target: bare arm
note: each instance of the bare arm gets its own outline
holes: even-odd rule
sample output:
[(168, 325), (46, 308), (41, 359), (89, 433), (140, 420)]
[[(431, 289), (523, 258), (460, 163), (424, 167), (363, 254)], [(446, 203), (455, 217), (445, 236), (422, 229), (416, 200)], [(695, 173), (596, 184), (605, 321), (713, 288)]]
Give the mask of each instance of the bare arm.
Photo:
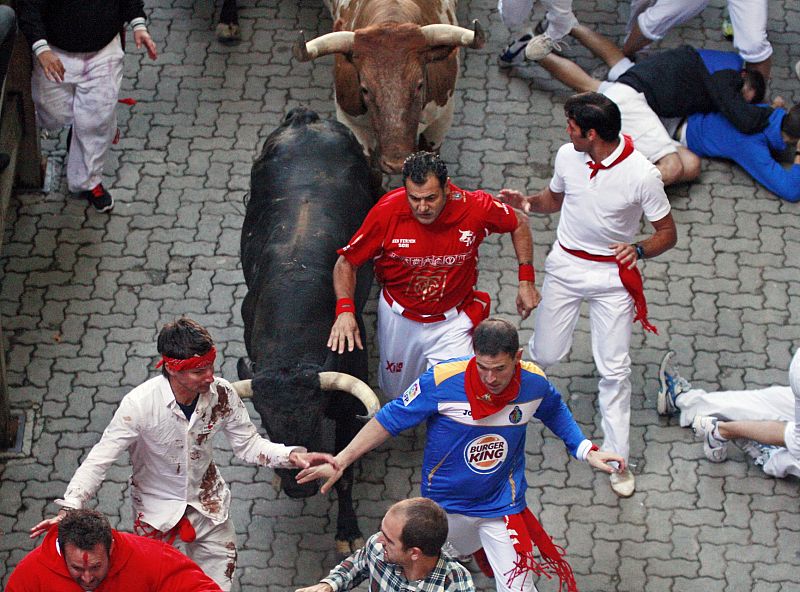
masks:
[(324, 494), (328, 492), (333, 485), (342, 475), (345, 469), (365, 454), (378, 446), (389, 438), (390, 434), (374, 417), (363, 427), (353, 439), (335, 458), (335, 467), (331, 464), (325, 464), (305, 469), (299, 472), (296, 478), (299, 484), (306, 483), (321, 478), (327, 479), (319, 491)]
[(564, 193), (554, 193), (548, 186), (538, 192), (530, 195), (525, 195), (518, 191), (509, 189), (503, 189), (498, 193), (501, 200), (516, 208), (521, 210), (526, 213), (537, 213), (548, 214), (560, 211), (563, 203)]
[[(674, 247), (677, 241), (677, 231), (671, 212), (664, 217), (651, 223), (655, 231), (650, 237), (638, 243), (642, 250), (646, 258), (653, 258)], [(633, 268), (638, 260), (636, 252), (636, 244), (616, 243), (609, 246), (613, 250), (618, 261), (629, 268)]]
[[(343, 312), (337, 316), (331, 330), (327, 345), (331, 350), (342, 354), (347, 346), (347, 351), (353, 351), (355, 346), (363, 350), (363, 346), (356, 318), (354, 312)], [(353, 299), (355, 294), (357, 268), (347, 260), (344, 256), (340, 256), (334, 267), (333, 274), (334, 293), (337, 299), (346, 298)]]
[[(528, 223), (527, 216), (518, 210), (514, 210), (517, 216), (518, 224), (517, 228), (511, 233), (512, 242), (517, 259), (520, 265), (528, 265), (533, 263), (533, 241), (531, 232)], [(518, 312), (523, 320), (527, 318), (531, 312), (540, 302), (541, 296), (535, 286), (533, 281), (519, 281), (518, 293), (516, 303)]]

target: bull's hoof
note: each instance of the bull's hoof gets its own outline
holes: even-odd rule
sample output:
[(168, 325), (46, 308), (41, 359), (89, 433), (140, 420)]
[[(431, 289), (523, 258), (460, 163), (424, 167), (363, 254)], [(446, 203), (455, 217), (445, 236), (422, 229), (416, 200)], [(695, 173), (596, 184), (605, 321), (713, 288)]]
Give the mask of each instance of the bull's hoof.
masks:
[(253, 378), (253, 373), (251, 365), (246, 358), (242, 357), (241, 356), (237, 362), (237, 373), (240, 380), (247, 380)]
[(336, 545), (336, 552), (340, 559), (345, 558), (365, 545), (365, 541), (362, 537), (358, 537), (351, 541), (338, 539), (335, 541)]
[(216, 28), (216, 36), (219, 42), (226, 44), (233, 44), (238, 43), (241, 39), (241, 34), (239, 25), (234, 23), (219, 23)]
[(350, 546), (350, 542), (345, 540), (344, 541), (340, 540), (336, 540), (335, 543), (337, 556), (341, 557), (345, 557), (351, 554)]

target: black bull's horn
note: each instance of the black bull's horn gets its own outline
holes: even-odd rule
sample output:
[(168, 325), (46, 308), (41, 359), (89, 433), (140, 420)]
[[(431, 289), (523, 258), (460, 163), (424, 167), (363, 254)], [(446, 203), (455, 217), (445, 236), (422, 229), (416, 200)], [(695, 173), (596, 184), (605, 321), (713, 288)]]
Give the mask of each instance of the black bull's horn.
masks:
[[(367, 409), (367, 415), (358, 417), (366, 420), (372, 418), (380, 408), (380, 403), (376, 394), (368, 385), (356, 377), (344, 373), (330, 372), (318, 372), (321, 390), (337, 390), (346, 392), (357, 398)], [(232, 383), (233, 388), (241, 398), (249, 398), (253, 397), (252, 380), (247, 379)]]
[[(351, 31), (337, 31), (320, 36), (306, 42), (303, 31), (299, 31), (297, 40), (293, 47), (293, 55), (299, 61), (304, 62), (314, 60), (315, 58), (335, 53), (348, 53), (352, 50), (355, 33)], [(472, 20), (473, 30), (450, 24), (431, 24), (420, 27), (421, 32), (430, 46), (444, 45), (461, 46), (478, 49), (483, 47), (486, 40), (484, 31), (478, 20)]]

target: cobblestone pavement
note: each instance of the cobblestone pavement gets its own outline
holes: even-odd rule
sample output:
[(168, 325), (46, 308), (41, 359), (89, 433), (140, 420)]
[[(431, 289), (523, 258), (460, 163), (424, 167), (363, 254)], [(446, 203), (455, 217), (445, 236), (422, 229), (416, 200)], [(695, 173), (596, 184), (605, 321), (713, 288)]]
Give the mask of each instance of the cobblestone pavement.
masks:
[[(0, 464), (0, 569), (8, 573), (33, 545), (25, 531), (56, 508), (54, 504), (81, 459), (99, 437), (122, 395), (154, 373), (156, 327), (185, 312), (209, 327), (220, 345), (223, 376), (234, 377), (236, 359), (244, 354), (240, 305), (246, 291), (238, 261), (238, 244), (251, 163), (263, 139), (290, 107), (304, 104), (332, 117), (331, 57), (309, 65), (291, 62), (290, 46), (299, 28), (313, 35), (331, 30), (330, 18), (318, 0), (244, 0), (241, 15), (243, 41), (237, 47), (220, 46), (213, 37), (211, 1), (147, 2), (161, 55), (154, 64), (133, 50), (127, 57), (123, 95), (140, 100), (134, 108), (119, 107), (122, 141), (114, 148), (105, 170), (118, 204), (110, 215), (102, 215), (67, 197), (63, 177), (49, 194), (25, 193), (14, 201), (2, 256), (2, 316), (9, 347), (8, 363), (13, 406), (32, 412), (30, 455)], [(644, 265), (651, 312), (661, 335), (645, 337), (637, 327), (633, 346), (632, 461), (637, 464), (637, 493), (628, 500), (616, 499), (604, 478), (567, 456), (561, 444), (535, 424), (528, 429), (528, 502), (558, 543), (566, 548), (582, 591), (771, 591), (798, 589), (800, 526), (798, 481), (769, 479), (737, 450), (726, 464), (710, 465), (689, 431), (655, 414), (656, 367), (666, 347), (678, 350), (677, 360), (697, 385), (717, 389), (785, 383), (791, 350), (800, 344), (800, 219), (798, 205), (783, 203), (728, 163), (705, 162), (700, 182), (669, 190), (680, 235), (676, 249)], [(454, 123), (443, 151), (454, 178), (465, 187), (538, 189), (548, 181), (556, 148), (565, 142), (562, 103), (570, 93), (537, 66), (499, 72), (494, 57), (507, 38), (491, 0), (472, 0), (459, 5), (460, 21), (478, 17), (492, 36), (485, 50), (466, 52)], [(234, 493), (233, 515), (240, 537), (239, 589), (280, 591), (315, 582), (333, 563), (334, 507), (327, 496), (293, 501), (272, 491), (272, 471), (242, 464), (220, 440), (217, 458)], [(395, 439), (363, 460), (355, 493), (362, 530), (373, 533), (390, 503), (419, 492), (422, 431)], [(579, 324), (572, 355), (550, 373), (587, 433), (599, 436), (595, 374), (585, 319)], [(790, 69), (800, 45), (800, 11), (792, 0), (770, 1), (770, 38), (775, 47), (773, 92), (800, 101), (799, 85)], [(499, 314), (513, 319), (516, 279), (514, 254), (508, 240), (489, 240), (482, 250), (480, 287), (492, 293)], [(98, 495), (98, 506), (122, 529), (131, 529), (127, 458), (114, 465)], [(728, 49), (719, 32), (722, 1), (714, 0), (704, 14), (668, 36), (663, 46), (685, 43)], [(607, 0), (575, 0), (578, 19), (620, 39), (629, 4)], [(556, 217), (533, 216), (538, 270), (553, 238)], [(64, 162), (64, 135), (44, 143), (54, 164)], [(590, 69), (598, 62), (574, 45), (565, 51)], [(492, 590), (490, 581), (478, 576), (479, 590)], [(522, 323), (523, 338), (530, 336), (532, 321)], [(540, 590), (554, 590), (553, 582), (541, 581)]]

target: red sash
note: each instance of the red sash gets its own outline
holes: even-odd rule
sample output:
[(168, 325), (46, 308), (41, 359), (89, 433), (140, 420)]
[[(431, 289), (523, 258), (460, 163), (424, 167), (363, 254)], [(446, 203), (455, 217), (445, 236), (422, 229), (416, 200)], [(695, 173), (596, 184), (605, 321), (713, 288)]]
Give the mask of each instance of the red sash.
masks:
[(647, 306), (643, 288), (643, 280), (639, 269), (635, 266), (630, 269), (619, 262), (614, 255), (596, 255), (581, 250), (569, 249), (559, 243), (562, 249), (568, 253), (576, 257), (587, 260), (601, 262), (612, 262), (618, 264), (619, 275), (623, 285), (633, 299), (635, 312), (634, 322), (641, 322), (644, 330), (658, 334), (657, 328), (648, 321), (647, 316)]

